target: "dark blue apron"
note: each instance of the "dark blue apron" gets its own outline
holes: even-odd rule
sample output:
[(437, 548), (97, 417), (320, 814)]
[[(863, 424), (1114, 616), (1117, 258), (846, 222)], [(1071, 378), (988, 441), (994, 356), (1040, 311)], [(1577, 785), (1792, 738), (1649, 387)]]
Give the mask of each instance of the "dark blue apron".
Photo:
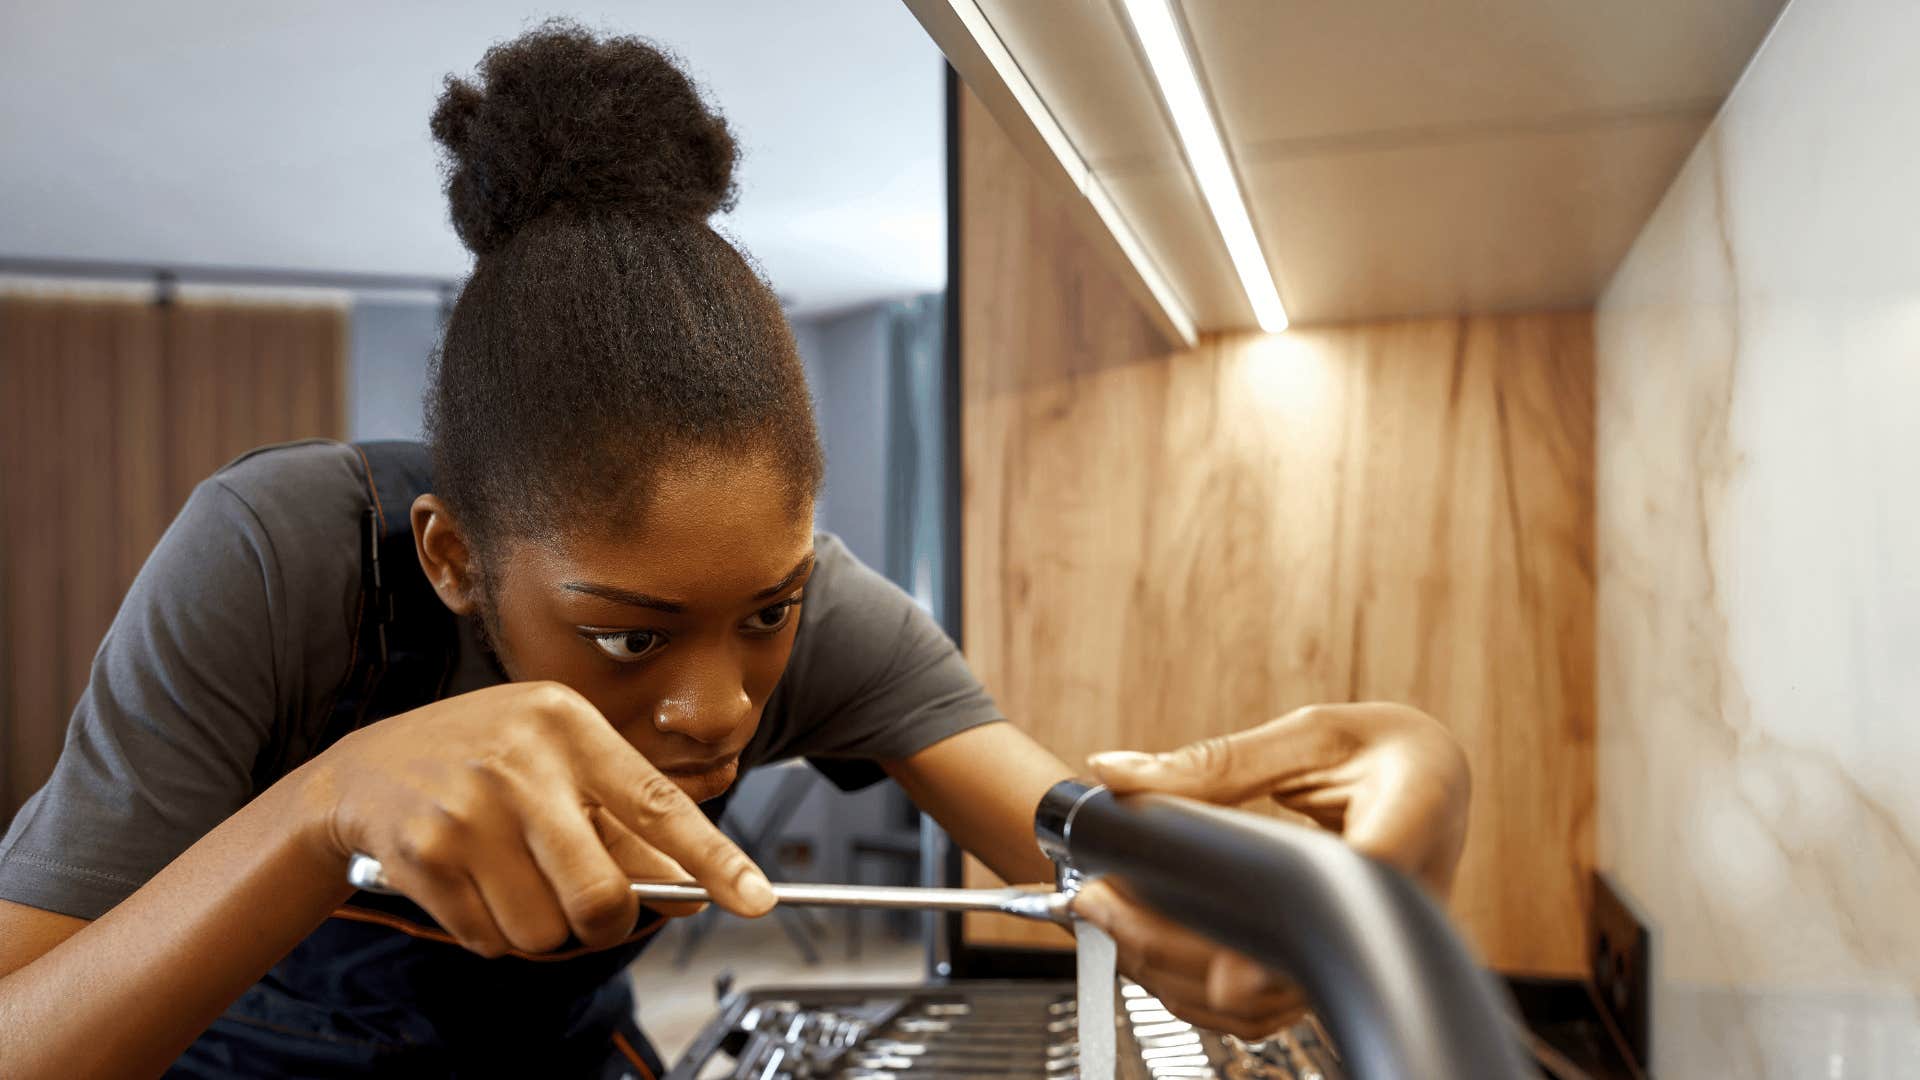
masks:
[[(555, 959), (481, 958), (454, 944), (421, 909), (402, 899), (359, 892), (233, 1004), (170, 1069), (168, 1077), (575, 1077), (652, 1080), (664, 1073), (659, 1057), (633, 1021), (633, 1002), (624, 970), (652, 939), (662, 921), (645, 911), (633, 939), (610, 950), (555, 954)], [(309, 756), (355, 728), (439, 700), (447, 690), (458, 652), (458, 626), (418, 569), (410, 523), (411, 502), (431, 489), (428, 451), (414, 442), (359, 444), (370, 499), (362, 526), (362, 590), (353, 661), (328, 716), (323, 735)], [(705, 805), (710, 816), (718, 818), (725, 798)]]

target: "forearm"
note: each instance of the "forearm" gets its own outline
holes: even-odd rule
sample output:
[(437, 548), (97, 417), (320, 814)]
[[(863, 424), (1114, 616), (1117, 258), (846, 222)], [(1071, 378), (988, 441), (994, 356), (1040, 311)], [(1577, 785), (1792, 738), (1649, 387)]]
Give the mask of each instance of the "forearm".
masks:
[(351, 894), (338, 864), (311, 836), (312, 776), (303, 770), (283, 780), (214, 829), (123, 902), (30, 963), (0, 979), (0, 1072), (9, 1077), (135, 1076), (159, 1074), (232, 1002)]
[(1051, 881), (1054, 873), (1034, 837), (1034, 814), (1042, 796), (1053, 785), (1074, 775), (1074, 770), (1011, 723), (997, 723), (963, 732), (903, 761), (886, 763), (886, 769), (920, 808), (932, 815), (960, 846), (978, 857), (1009, 883)]

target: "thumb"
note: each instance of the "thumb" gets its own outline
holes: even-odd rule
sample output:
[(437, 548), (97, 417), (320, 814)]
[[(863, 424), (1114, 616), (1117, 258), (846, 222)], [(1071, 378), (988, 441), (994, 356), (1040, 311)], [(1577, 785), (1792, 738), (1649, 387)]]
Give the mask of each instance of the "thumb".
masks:
[(1087, 761), (1095, 777), (1115, 792), (1155, 791), (1215, 802), (1238, 802), (1266, 793), (1268, 779), (1258, 767), (1259, 754), (1240, 736), (1220, 736), (1205, 739), (1166, 753), (1148, 754), (1131, 751), (1108, 752), (1091, 756)]

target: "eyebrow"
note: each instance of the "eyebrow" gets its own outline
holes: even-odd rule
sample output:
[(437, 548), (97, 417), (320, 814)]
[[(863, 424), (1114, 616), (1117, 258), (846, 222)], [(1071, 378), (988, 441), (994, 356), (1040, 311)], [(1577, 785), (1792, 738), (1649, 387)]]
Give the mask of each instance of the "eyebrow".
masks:
[(561, 587), (565, 590), (589, 595), (624, 605), (657, 610), (665, 613), (676, 614), (685, 612), (685, 604), (605, 584), (575, 581), (563, 583)]
[(814, 562), (815, 556), (810, 552), (786, 575), (777, 583), (756, 593), (753, 598), (755, 601), (770, 599), (791, 587), (795, 581), (810, 569)]
[[(685, 613), (686, 607), (684, 603), (601, 583), (578, 581), (562, 583), (563, 589), (596, 597), (629, 606), (651, 609), (671, 614)], [(815, 556), (810, 553), (778, 582), (755, 593), (752, 599), (756, 601), (769, 599), (791, 587), (813, 565)]]

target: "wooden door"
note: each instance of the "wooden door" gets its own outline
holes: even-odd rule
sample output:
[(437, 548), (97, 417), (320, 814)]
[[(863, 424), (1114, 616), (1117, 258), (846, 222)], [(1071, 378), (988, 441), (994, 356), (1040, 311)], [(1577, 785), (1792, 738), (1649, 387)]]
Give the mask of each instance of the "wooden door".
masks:
[(255, 446), (309, 436), (342, 436), (347, 313), (340, 306), (297, 306), (179, 300), (165, 305), (133, 301), (0, 296), (0, 802), (0, 826), (49, 775), (101, 638), (145, 557), (197, 482), (234, 457)]

